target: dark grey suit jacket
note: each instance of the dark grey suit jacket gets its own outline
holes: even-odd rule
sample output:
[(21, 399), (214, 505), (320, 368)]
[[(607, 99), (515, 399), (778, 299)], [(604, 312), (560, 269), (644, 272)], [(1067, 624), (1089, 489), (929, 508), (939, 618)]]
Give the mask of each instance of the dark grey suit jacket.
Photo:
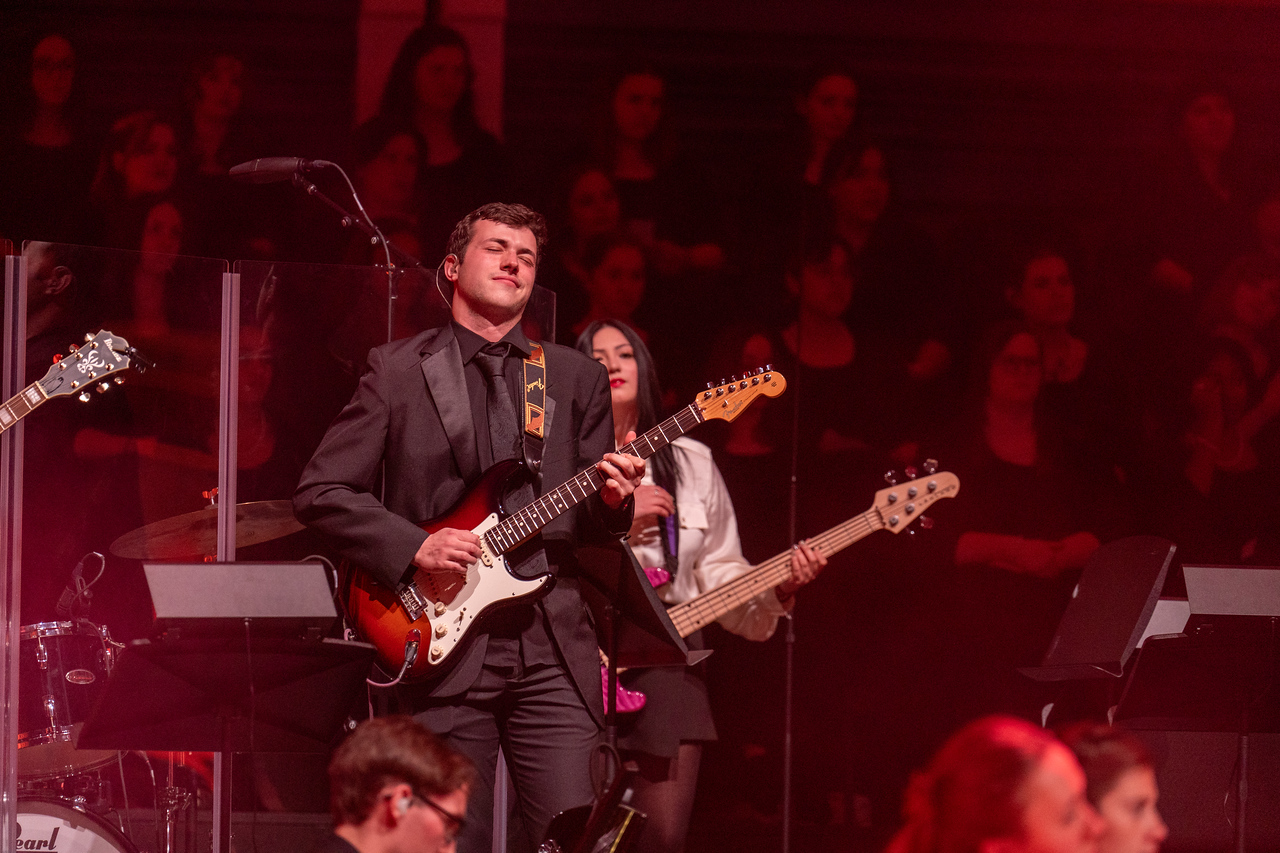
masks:
[[(353, 398), (334, 421), (303, 473), (293, 501), (298, 519), (322, 533), (343, 557), (363, 568), (389, 589), (396, 589), (426, 535), (416, 524), (446, 514), (482, 472), (459, 348), (451, 327), (447, 326), (375, 348)], [(553, 489), (615, 448), (607, 373), (601, 365), (571, 348), (543, 343), (547, 364), (546, 427), (541, 476), (534, 492)], [(602, 724), (603, 711), (596, 637), (578, 587), (579, 579), (564, 571), (543, 601), (553, 637), (591, 714)], [(613, 512), (595, 495), (543, 529), (544, 541), (568, 544), (605, 542), (625, 534), (631, 522), (631, 508)], [(432, 696), (452, 696), (466, 691), (480, 672), (487, 644), (482, 622), (452, 668), (431, 687)], [(374, 493), (380, 465), (385, 458), (385, 507)]]

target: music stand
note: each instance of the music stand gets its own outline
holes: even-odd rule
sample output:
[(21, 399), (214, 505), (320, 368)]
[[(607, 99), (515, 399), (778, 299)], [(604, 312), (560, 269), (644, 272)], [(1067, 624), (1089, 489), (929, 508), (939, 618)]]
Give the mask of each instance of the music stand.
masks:
[(1280, 569), (1247, 567), (1184, 567), (1184, 575), (1195, 580), (1187, 585), (1191, 615), (1186, 634), (1150, 637), (1141, 649), (1115, 712), (1115, 720), (1132, 728), (1169, 731), (1236, 732), (1238, 736), (1238, 766), (1235, 850), (1244, 853), (1249, 734), (1280, 732), (1280, 705), (1278, 698), (1277, 656), (1280, 626)]
[(583, 576), (582, 594), (595, 619), (598, 636), (605, 647), (608, 660), (608, 684), (606, 690), (606, 736), (609, 744), (616, 746), (617, 734), (616, 686), (618, 668), (637, 668), (659, 666), (684, 666), (696, 664), (711, 654), (709, 650), (690, 651), (667, 615), (665, 604), (661, 602), (629, 547), (618, 542), (606, 547), (585, 546), (576, 549)]
[(1036, 681), (1058, 681), (1123, 677), (1125, 665), (1138, 645), (1154, 611), (1176, 548), (1172, 542), (1153, 536), (1135, 536), (1118, 540), (1099, 548), (1087, 561), (1073, 596), (1062, 616), (1056, 632), (1040, 666), (1019, 668), (1020, 672)]
[(270, 639), (251, 644), (244, 635), (158, 641), (139, 640), (129, 644), (118, 657), (106, 685), (80, 733), (77, 748), (128, 750), (222, 752), (228, 759), (222, 763), (222, 798), (219, 816), (223, 853), (230, 849), (230, 753), (235, 752), (326, 752), (340, 735), (347, 715), (360, 694), (374, 657), (375, 647), (364, 643), (333, 640)]

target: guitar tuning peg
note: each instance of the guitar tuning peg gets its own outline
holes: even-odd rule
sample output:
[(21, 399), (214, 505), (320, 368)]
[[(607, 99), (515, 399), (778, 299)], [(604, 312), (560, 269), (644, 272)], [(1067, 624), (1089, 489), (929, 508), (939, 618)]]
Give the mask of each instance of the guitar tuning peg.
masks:
[(913, 480), (917, 478), (918, 471), (915, 466), (906, 466), (904, 469), (904, 474), (909, 480)]
[(921, 515), (917, 521), (918, 525), (923, 529), (928, 530), (934, 528), (934, 521), (930, 516)]
[(706, 390), (713, 390), (715, 386), (716, 385), (712, 382), (708, 381), (706, 384)]
[(87, 389), (78, 395), (78, 399), (82, 402), (86, 402), (87, 403), (90, 399), (90, 395)]
[(936, 473), (938, 469), (938, 460), (930, 458), (924, 461), (922, 468), (927, 475), (932, 475)]
[(107, 381), (102, 381), (95, 387), (99, 393), (105, 393), (109, 388), (111, 384)]
[(897, 472), (891, 469), (884, 474), (884, 479), (887, 484), (891, 486), (897, 485)]
[(772, 372), (773, 370), (773, 365), (767, 362), (764, 368), (764, 372)]
[(89, 342), (93, 340), (93, 335), (89, 333), (85, 333), (84, 337), (85, 343)]

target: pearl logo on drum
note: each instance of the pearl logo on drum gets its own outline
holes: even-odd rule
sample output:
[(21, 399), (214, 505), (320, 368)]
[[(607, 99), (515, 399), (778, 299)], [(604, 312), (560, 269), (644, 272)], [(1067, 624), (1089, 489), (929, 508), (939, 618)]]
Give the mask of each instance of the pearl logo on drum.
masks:
[(95, 675), (92, 671), (85, 669), (72, 669), (67, 672), (64, 677), (69, 682), (73, 684), (82, 685), (92, 684), (96, 679)]
[(37, 851), (35, 850), (48, 851), (56, 850), (56, 840), (61, 827), (55, 826), (47, 839), (22, 839), (22, 826), (19, 822), (17, 825), (17, 833), (16, 850), (22, 851), (26, 850)]

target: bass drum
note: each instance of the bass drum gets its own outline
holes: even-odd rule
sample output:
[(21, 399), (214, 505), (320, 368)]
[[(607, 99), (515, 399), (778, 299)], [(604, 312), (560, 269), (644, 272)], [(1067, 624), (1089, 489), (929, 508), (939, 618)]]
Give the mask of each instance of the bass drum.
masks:
[(99, 816), (77, 809), (62, 801), (44, 798), (20, 797), (18, 802), (16, 851), (55, 851), (59, 853), (138, 853), (138, 849), (116, 829)]

